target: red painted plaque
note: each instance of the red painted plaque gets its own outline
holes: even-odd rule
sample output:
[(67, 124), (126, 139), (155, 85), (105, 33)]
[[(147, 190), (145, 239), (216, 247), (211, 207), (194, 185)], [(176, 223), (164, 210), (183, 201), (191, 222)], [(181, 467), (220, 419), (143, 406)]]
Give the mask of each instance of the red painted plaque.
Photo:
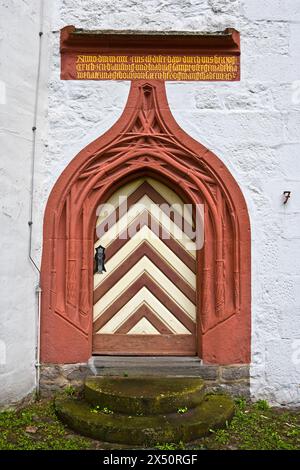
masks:
[(176, 81), (236, 81), (240, 79), (240, 43), (239, 32), (233, 29), (228, 29), (222, 32), (214, 33), (191, 33), (175, 32), (162, 34), (152, 33), (140, 33), (91, 31), (79, 30), (72, 26), (67, 26), (61, 30), (61, 78), (65, 80), (153, 80)]

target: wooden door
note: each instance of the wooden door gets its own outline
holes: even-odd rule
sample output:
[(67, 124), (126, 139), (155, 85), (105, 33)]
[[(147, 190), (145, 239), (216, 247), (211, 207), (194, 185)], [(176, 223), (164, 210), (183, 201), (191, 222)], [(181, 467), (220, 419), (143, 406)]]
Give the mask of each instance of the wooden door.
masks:
[[(140, 178), (123, 186), (110, 197), (105, 208), (101, 210), (97, 222), (97, 232), (100, 238), (96, 240), (95, 247), (101, 245), (105, 248), (106, 262), (106, 272), (94, 274), (93, 354), (132, 355), (196, 355), (196, 256), (195, 245), (185, 227), (191, 228), (193, 223), (191, 213), (183, 210), (183, 201), (173, 190), (153, 178)], [(181, 221), (180, 213), (184, 214), (185, 226)]]

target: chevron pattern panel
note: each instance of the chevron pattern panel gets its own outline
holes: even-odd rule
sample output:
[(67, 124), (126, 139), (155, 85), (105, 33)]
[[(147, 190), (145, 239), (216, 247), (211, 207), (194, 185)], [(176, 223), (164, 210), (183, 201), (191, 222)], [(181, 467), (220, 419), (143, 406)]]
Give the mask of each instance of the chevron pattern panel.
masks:
[[(93, 354), (145, 355), (195, 355), (196, 307), (196, 249), (190, 233), (186, 228), (193, 229), (193, 220), (190, 212), (184, 212), (182, 199), (172, 190), (158, 181), (151, 178), (140, 178), (122, 187), (111, 196), (105, 209), (100, 212), (97, 222), (97, 233), (100, 238), (96, 237), (95, 248), (101, 244), (106, 249), (106, 273), (94, 273)], [(181, 215), (186, 219), (182, 225)], [(176, 207), (175, 212), (169, 209)]]

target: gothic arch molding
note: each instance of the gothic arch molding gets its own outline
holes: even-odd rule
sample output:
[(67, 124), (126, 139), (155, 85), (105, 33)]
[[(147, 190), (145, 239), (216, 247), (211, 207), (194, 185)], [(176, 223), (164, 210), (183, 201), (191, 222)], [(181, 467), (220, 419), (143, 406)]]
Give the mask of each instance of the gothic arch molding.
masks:
[(250, 362), (250, 226), (246, 204), (240, 189), (225, 165), (210, 151), (185, 133), (175, 121), (169, 109), (163, 82), (157, 81), (146, 82), (134, 81), (132, 85), (125, 110), (119, 120), (109, 131), (82, 150), (69, 164), (56, 183), (49, 197), (44, 218), (43, 251), (41, 277), (42, 293), (41, 342), (41, 360), (46, 363), (71, 363), (86, 362), (92, 354), (92, 303), (93, 251), (96, 210), (99, 202), (104, 202), (111, 192), (128, 180), (142, 174), (152, 174), (182, 194), (187, 201), (194, 204), (203, 203), (205, 208), (205, 240), (203, 249), (197, 254), (197, 324), (198, 354), (205, 363), (230, 364)]

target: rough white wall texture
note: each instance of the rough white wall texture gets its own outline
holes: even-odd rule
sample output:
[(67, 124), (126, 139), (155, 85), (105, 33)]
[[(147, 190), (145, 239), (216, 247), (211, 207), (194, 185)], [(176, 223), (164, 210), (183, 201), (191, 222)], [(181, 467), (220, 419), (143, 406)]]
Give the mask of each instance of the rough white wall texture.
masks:
[[(21, 399), (32, 391), (35, 383), (36, 307), (35, 287), (38, 283), (38, 277), (28, 259), (28, 230), (30, 195), (31, 165), (35, 97), (38, 61), (40, 21), (40, 0), (0, 0), (0, 180), (0, 345), (0, 403), (7, 403)], [(41, 72), (39, 108), (37, 123), (38, 127), (45, 127), (47, 68)], [(43, 56), (47, 55), (47, 41), (43, 40)]]
[[(242, 80), (236, 83), (166, 83), (170, 107), (179, 124), (191, 135), (215, 152), (226, 164), (240, 185), (248, 205), (252, 229), (252, 350), (251, 389), (253, 397), (266, 399), (275, 404), (300, 404), (300, 131), (300, 34), (300, 0), (114, 0), (52, 0), (50, 9), (52, 14), (51, 32), (46, 35), (50, 45), (44, 52), (42, 69), (45, 74), (50, 66), (48, 88), (49, 102), (47, 125), (40, 126), (34, 197), (34, 257), (39, 262), (41, 251), (41, 236), (43, 212), (50, 190), (67, 163), (85, 146), (109, 128), (121, 114), (129, 89), (129, 82), (60, 81), (59, 29), (67, 24), (92, 29), (188, 30), (218, 30), (233, 26), (241, 32), (242, 50)], [(6, 109), (10, 123), (0, 126), (7, 128), (4, 158), (0, 164), (7, 182), (0, 188), (2, 216), (6, 225), (1, 225), (1, 239), (5, 262), (1, 269), (1, 280), (5, 290), (1, 312), (5, 327), (0, 333), (8, 343), (8, 361), (1, 391), (3, 399), (20, 397), (33, 387), (35, 283), (36, 278), (26, 258), (28, 240), (27, 219), (29, 193), (32, 105), (37, 47), (32, 19), (22, 14), (22, 28), (18, 24), (13, 11), (21, 1), (6, 1), (10, 6), (8, 20), (20, 33), (16, 38), (11, 31), (7, 43), (22, 70), (19, 87), (26, 87), (26, 92), (18, 93), (8, 85), (8, 94), (14, 102), (15, 110)], [(285, 189), (292, 192), (290, 201), (283, 206), (282, 194)], [(27, 13), (38, 2), (22, 2)], [(44, 112), (42, 102), (38, 109), (42, 120)]]

